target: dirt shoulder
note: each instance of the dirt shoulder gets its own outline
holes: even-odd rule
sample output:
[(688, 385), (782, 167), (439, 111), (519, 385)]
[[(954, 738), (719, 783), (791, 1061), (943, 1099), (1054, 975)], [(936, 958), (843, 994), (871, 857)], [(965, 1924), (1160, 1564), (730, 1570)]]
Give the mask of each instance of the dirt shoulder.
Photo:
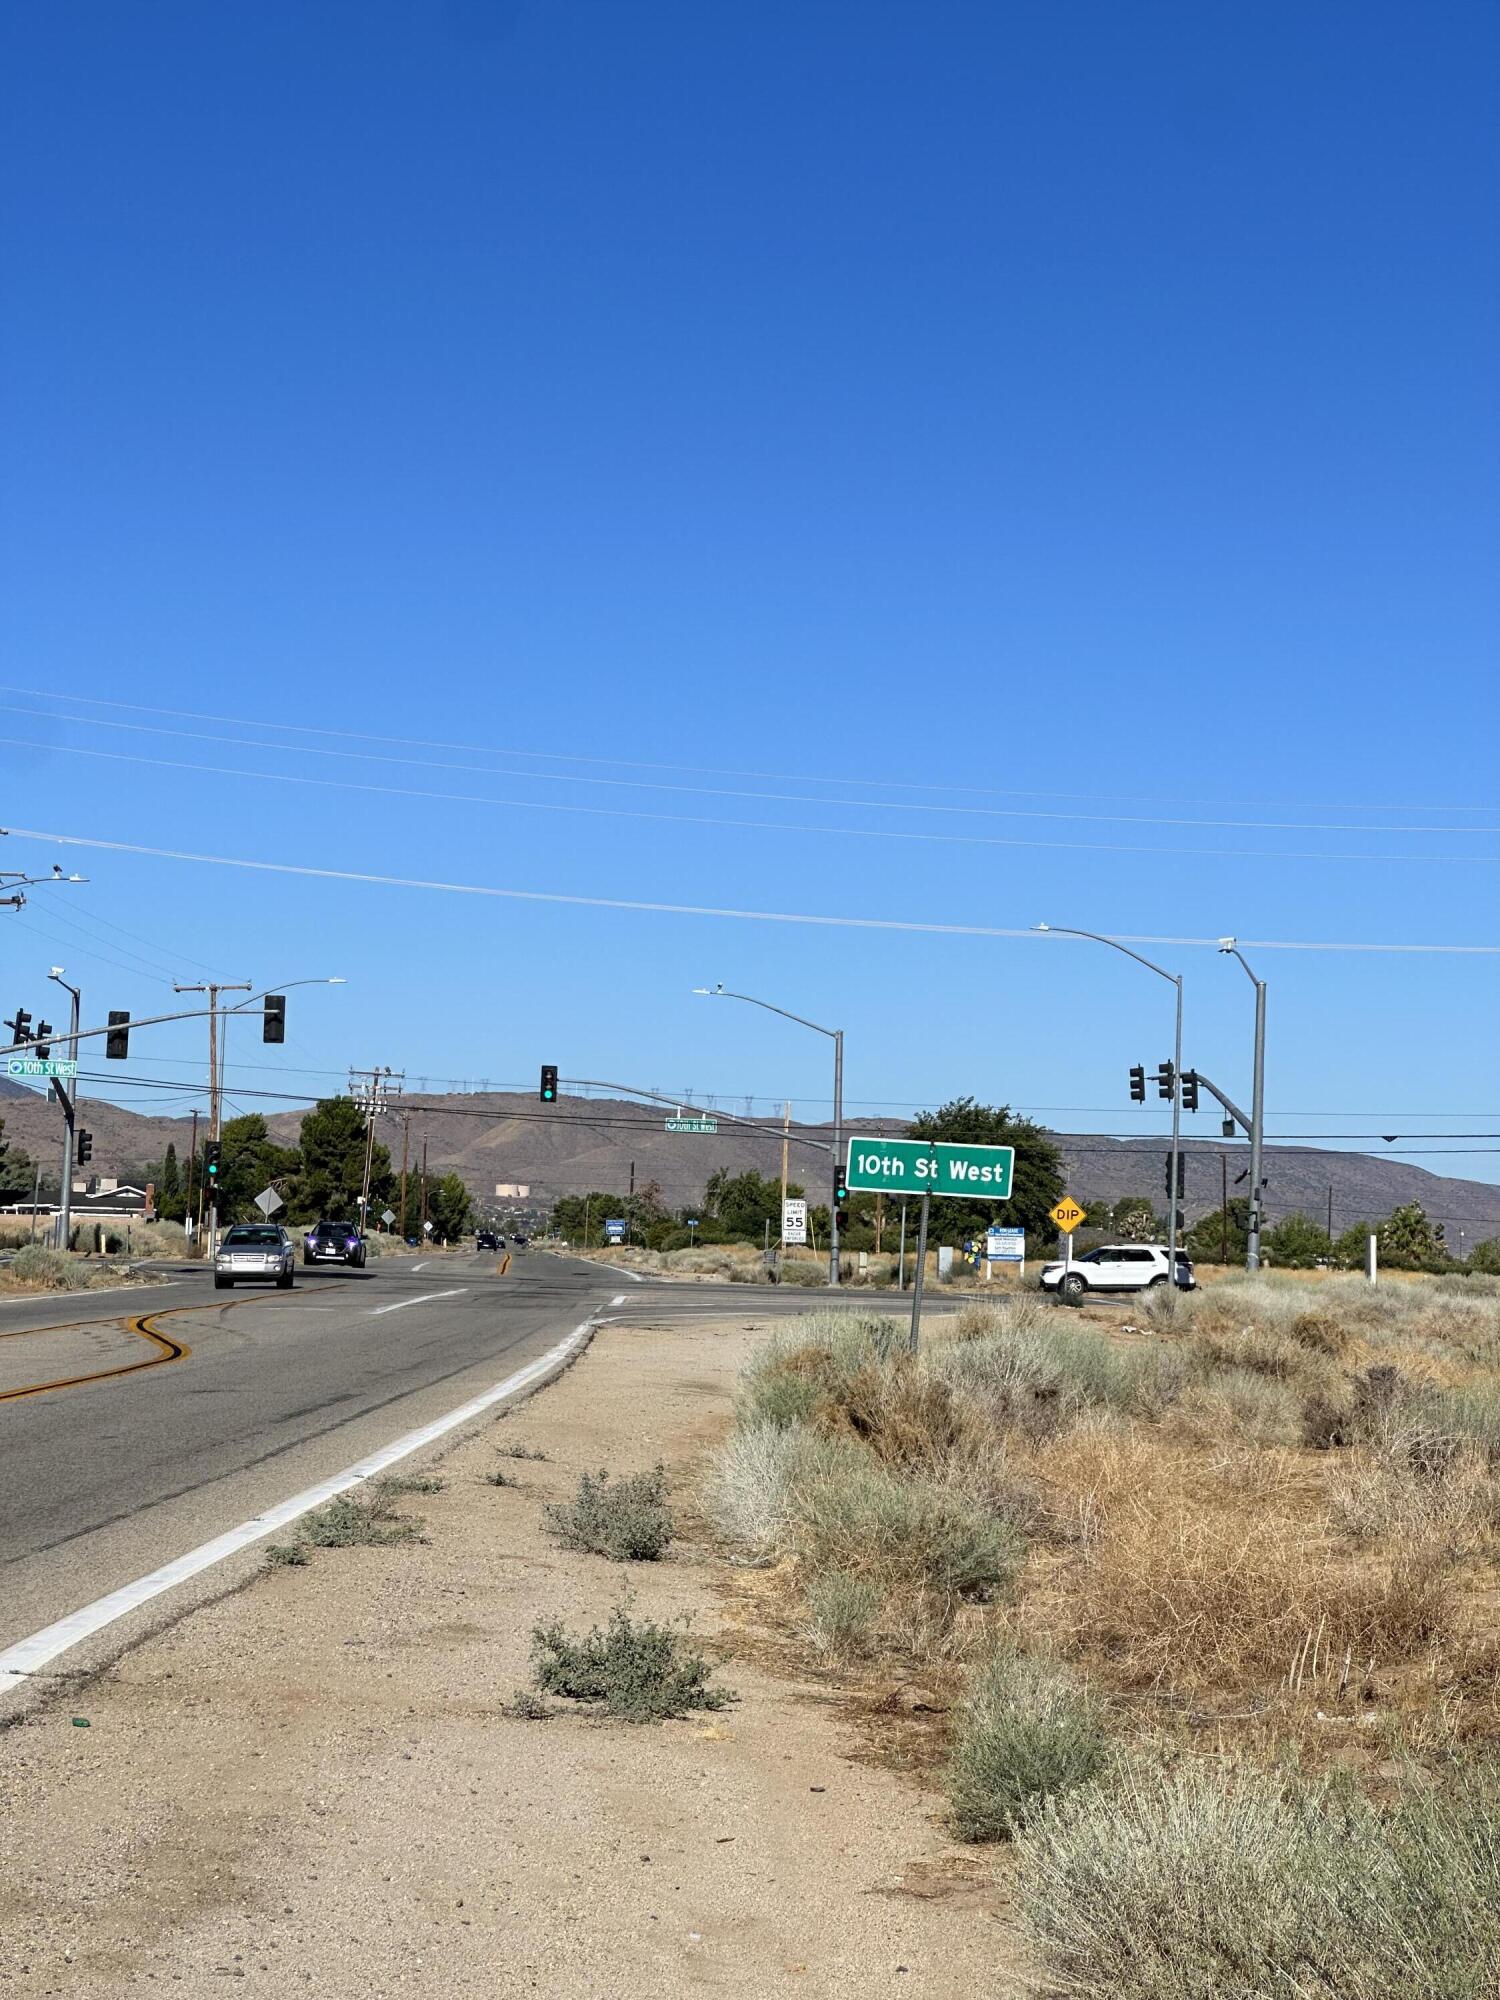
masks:
[[(240, 1976), (262, 1993), (353, 2000), (396, 1994), (614, 2000), (694, 1994), (927, 1995), (1023, 1993), (990, 1867), (948, 1840), (916, 1781), (867, 1762), (826, 1687), (787, 1678), (748, 1656), (721, 1609), (720, 1565), (689, 1538), (662, 1564), (621, 1567), (560, 1549), (543, 1530), (541, 1509), (588, 1469), (640, 1470), (661, 1457), (681, 1480), (727, 1422), (731, 1383), (755, 1332), (706, 1321), (662, 1332), (610, 1327), (559, 1384), (447, 1453), (444, 1491), (400, 1503), (426, 1522), (425, 1545), (314, 1551), (308, 1566), (275, 1570), (142, 1645), (99, 1682), (68, 1692), (0, 1737), (0, 1988), (17, 1996), (103, 1996), (157, 1989), (207, 1993)], [(720, 1713), (654, 1727), (510, 1719), (501, 1708), (527, 1676), (532, 1625), (557, 1616), (574, 1629), (604, 1620), (628, 1583), (637, 1615), (684, 1614), (740, 1700)], [(545, 1461), (500, 1459), (497, 1446), (543, 1450)], [(486, 1478), (500, 1465), (521, 1485), (495, 1489)]]

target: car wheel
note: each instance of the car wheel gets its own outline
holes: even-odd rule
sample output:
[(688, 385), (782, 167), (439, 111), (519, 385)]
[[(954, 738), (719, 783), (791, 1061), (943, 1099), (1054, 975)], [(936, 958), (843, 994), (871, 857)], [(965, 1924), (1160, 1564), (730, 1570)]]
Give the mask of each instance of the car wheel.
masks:
[(1154, 1289), (1165, 1286), (1168, 1282), (1167, 1276), (1163, 1273), (1158, 1273), (1149, 1280), (1147, 1289)]
[(310, 1267), (313, 1261), (311, 1255), (304, 1252), (302, 1260), (304, 1267)]
[(1060, 1294), (1064, 1301), (1072, 1306), (1081, 1304), (1089, 1289), (1087, 1279), (1071, 1272), (1063, 1278), (1059, 1287)]
[(276, 1283), (278, 1289), (291, 1289), (294, 1282), (294, 1273), (289, 1269), (277, 1277)]
[(214, 1280), (215, 1289), (223, 1289), (232, 1288), (234, 1282), (232, 1278), (227, 1277), (216, 1274)]

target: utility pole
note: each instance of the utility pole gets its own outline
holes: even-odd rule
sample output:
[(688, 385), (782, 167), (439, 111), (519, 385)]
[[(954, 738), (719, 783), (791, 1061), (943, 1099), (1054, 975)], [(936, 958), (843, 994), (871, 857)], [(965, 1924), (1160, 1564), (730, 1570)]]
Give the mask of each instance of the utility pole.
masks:
[(402, 1111), (402, 1156), (400, 1178), (400, 1208), (399, 1233), (404, 1239), (407, 1229), (407, 1204), (409, 1133), (410, 1115), (409, 1111)]
[(382, 1098), (404, 1086), (405, 1074), (396, 1072), (389, 1066), (376, 1066), (370, 1069), (351, 1069), (349, 1073), (349, 1094), (363, 1103), (366, 1126), (366, 1134), (361, 1193), (359, 1199), (361, 1232), (368, 1231), (368, 1215), (375, 1137), (375, 1124)]
[(427, 1235), (426, 1225), (428, 1220), (428, 1141), (425, 1135), (422, 1144), (421, 1185), (421, 1235), (424, 1243)]
[(777, 1273), (779, 1280), (785, 1259), (785, 1246), (784, 1234), (788, 1194), (791, 1100), (784, 1101), (784, 1118), (781, 1157), (780, 1192), (781, 1202), (778, 1238), (779, 1255)]
[(1327, 1193), (1327, 1234), (1331, 1242), (1333, 1234), (1333, 1200), (1334, 1192), (1333, 1187), (1330, 1183)]
[(199, 1114), (195, 1107), (192, 1116), (191, 1146), (188, 1163), (187, 1182), (185, 1193), (185, 1217), (192, 1226), (195, 1238), (201, 1230), (201, 1211), (202, 1193), (199, 1187), (199, 1212), (195, 1215), (193, 1203), (194, 1181), (197, 1147), (197, 1138)]
[[(208, 997), (210, 1129), (207, 1138), (217, 1141), (221, 1136), (223, 1069), (221, 1040), (227, 1045), (227, 1024), (224, 1037), (219, 1034), (219, 997), (221, 993), (234, 991), (251, 992), (252, 982), (210, 982), (185, 985), (174, 981), (174, 993), (205, 993)], [(206, 1256), (211, 1263), (216, 1255), (218, 1223), (217, 1189), (209, 1196)]]

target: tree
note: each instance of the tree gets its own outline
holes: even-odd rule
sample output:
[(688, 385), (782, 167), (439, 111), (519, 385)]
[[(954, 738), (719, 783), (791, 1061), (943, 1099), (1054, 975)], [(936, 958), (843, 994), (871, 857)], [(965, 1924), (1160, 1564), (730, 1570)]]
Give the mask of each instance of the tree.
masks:
[(429, 1188), (429, 1218), (433, 1224), (433, 1234), (437, 1239), (449, 1242), (457, 1241), (467, 1232), (471, 1224), (472, 1202), (467, 1188), (458, 1173), (448, 1172)]
[(1300, 1213), (1292, 1213), (1285, 1217), (1266, 1233), (1264, 1240), (1268, 1261), (1277, 1266), (1307, 1268), (1331, 1257), (1334, 1245), (1325, 1227)]
[(1467, 1260), (1467, 1267), (1476, 1273), (1500, 1276), (1500, 1237), (1480, 1241), (1473, 1246)]
[(1380, 1227), (1378, 1233), (1378, 1251), (1381, 1262), (1398, 1267), (1425, 1269), (1440, 1268), (1446, 1259), (1442, 1225), (1430, 1223), (1421, 1204), (1411, 1203), (1397, 1208)]
[[(772, 1242), (780, 1239), (780, 1180), (748, 1170), (732, 1177), (721, 1170), (709, 1177), (702, 1209), (718, 1227), (713, 1233), (720, 1240), (763, 1242), (768, 1224)], [(788, 1196), (802, 1197), (804, 1188), (788, 1184)]]
[[(1199, 1217), (1187, 1231), (1183, 1239), (1183, 1247), (1194, 1260), (1209, 1263), (1225, 1262), (1225, 1231), (1223, 1210), (1216, 1208)], [(1248, 1198), (1234, 1197), (1228, 1203), (1227, 1247), (1229, 1264), (1244, 1263), (1248, 1248), (1249, 1208)]]
[(1333, 1245), (1334, 1262), (1345, 1268), (1363, 1268), (1366, 1258), (1368, 1238), (1376, 1226), (1369, 1222), (1360, 1222), (1352, 1225), (1339, 1235)]
[(35, 1165), (22, 1148), (15, 1144), (4, 1142), (4, 1120), (0, 1118), (0, 1200), (17, 1201), (32, 1196), (35, 1184)]
[(991, 1224), (1022, 1228), (1040, 1238), (1054, 1233), (1048, 1214), (1065, 1190), (1061, 1155), (1050, 1134), (1032, 1121), (1014, 1115), (1008, 1106), (983, 1106), (970, 1096), (949, 1101), (934, 1112), (924, 1112), (910, 1125), (910, 1138), (957, 1143), (1011, 1146), (1016, 1150), (1011, 1198), (1005, 1203), (979, 1202), (958, 1198), (942, 1198), (933, 1201), (929, 1231), (937, 1241), (952, 1241), (983, 1232)]
[(179, 1222), (185, 1220), (186, 1208), (185, 1197), (175, 1144), (169, 1141), (164, 1157), (158, 1169), (148, 1170), (149, 1177), (155, 1180), (157, 1213), (163, 1220)]
[(229, 1120), (222, 1126), (219, 1186), (219, 1211), (221, 1223), (259, 1219), (254, 1198), (274, 1182), (286, 1184), (295, 1176), (299, 1163), (297, 1151), (280, 1147), (270, 1139), (264, 1116), (256, 1113)]
[[(300, 1167), (288, 1193), (288, 1220), (358, 1219), (358, 1198), (362, 1188), (366, 1140), (365, 1116), (359, 1104), (351, 1098), (332, 1097), (321, 1100), (303, 1118), (300, 1131)], [(394, 1182), (388, 1149), (377, 1141), (373, 1150), (370, 1190), (371, 1208), (378, 1212), (391, 1193)]]
[(1165, 1222), (1158, 1217), (1150, 1200), (1143, 1196), (1126, 1196), (1116, 1203), (1109, 1218), (1109, 1230), (1113, 1236), (1124, 1242), (1146, 1243), (1164, 1239), (1167, 1232)]

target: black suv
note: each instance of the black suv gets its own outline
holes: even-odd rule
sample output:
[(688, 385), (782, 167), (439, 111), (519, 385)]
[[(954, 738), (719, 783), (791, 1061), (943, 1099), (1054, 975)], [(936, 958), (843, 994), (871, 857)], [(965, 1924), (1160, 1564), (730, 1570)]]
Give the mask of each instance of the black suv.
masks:
[(501, 1240), (493, 1229), (480, 1228), (476, 1236), (476, 1248), (481, 1251), (486, 1250), (494, 1251), (499, 1249)]
[(351, 1222), (323, 1220), (304, 1236), (303, 1265), (327, 1262), (337, 1262), (360, 1269), (366, 1263), (366, 1247), (357, 1226)]

